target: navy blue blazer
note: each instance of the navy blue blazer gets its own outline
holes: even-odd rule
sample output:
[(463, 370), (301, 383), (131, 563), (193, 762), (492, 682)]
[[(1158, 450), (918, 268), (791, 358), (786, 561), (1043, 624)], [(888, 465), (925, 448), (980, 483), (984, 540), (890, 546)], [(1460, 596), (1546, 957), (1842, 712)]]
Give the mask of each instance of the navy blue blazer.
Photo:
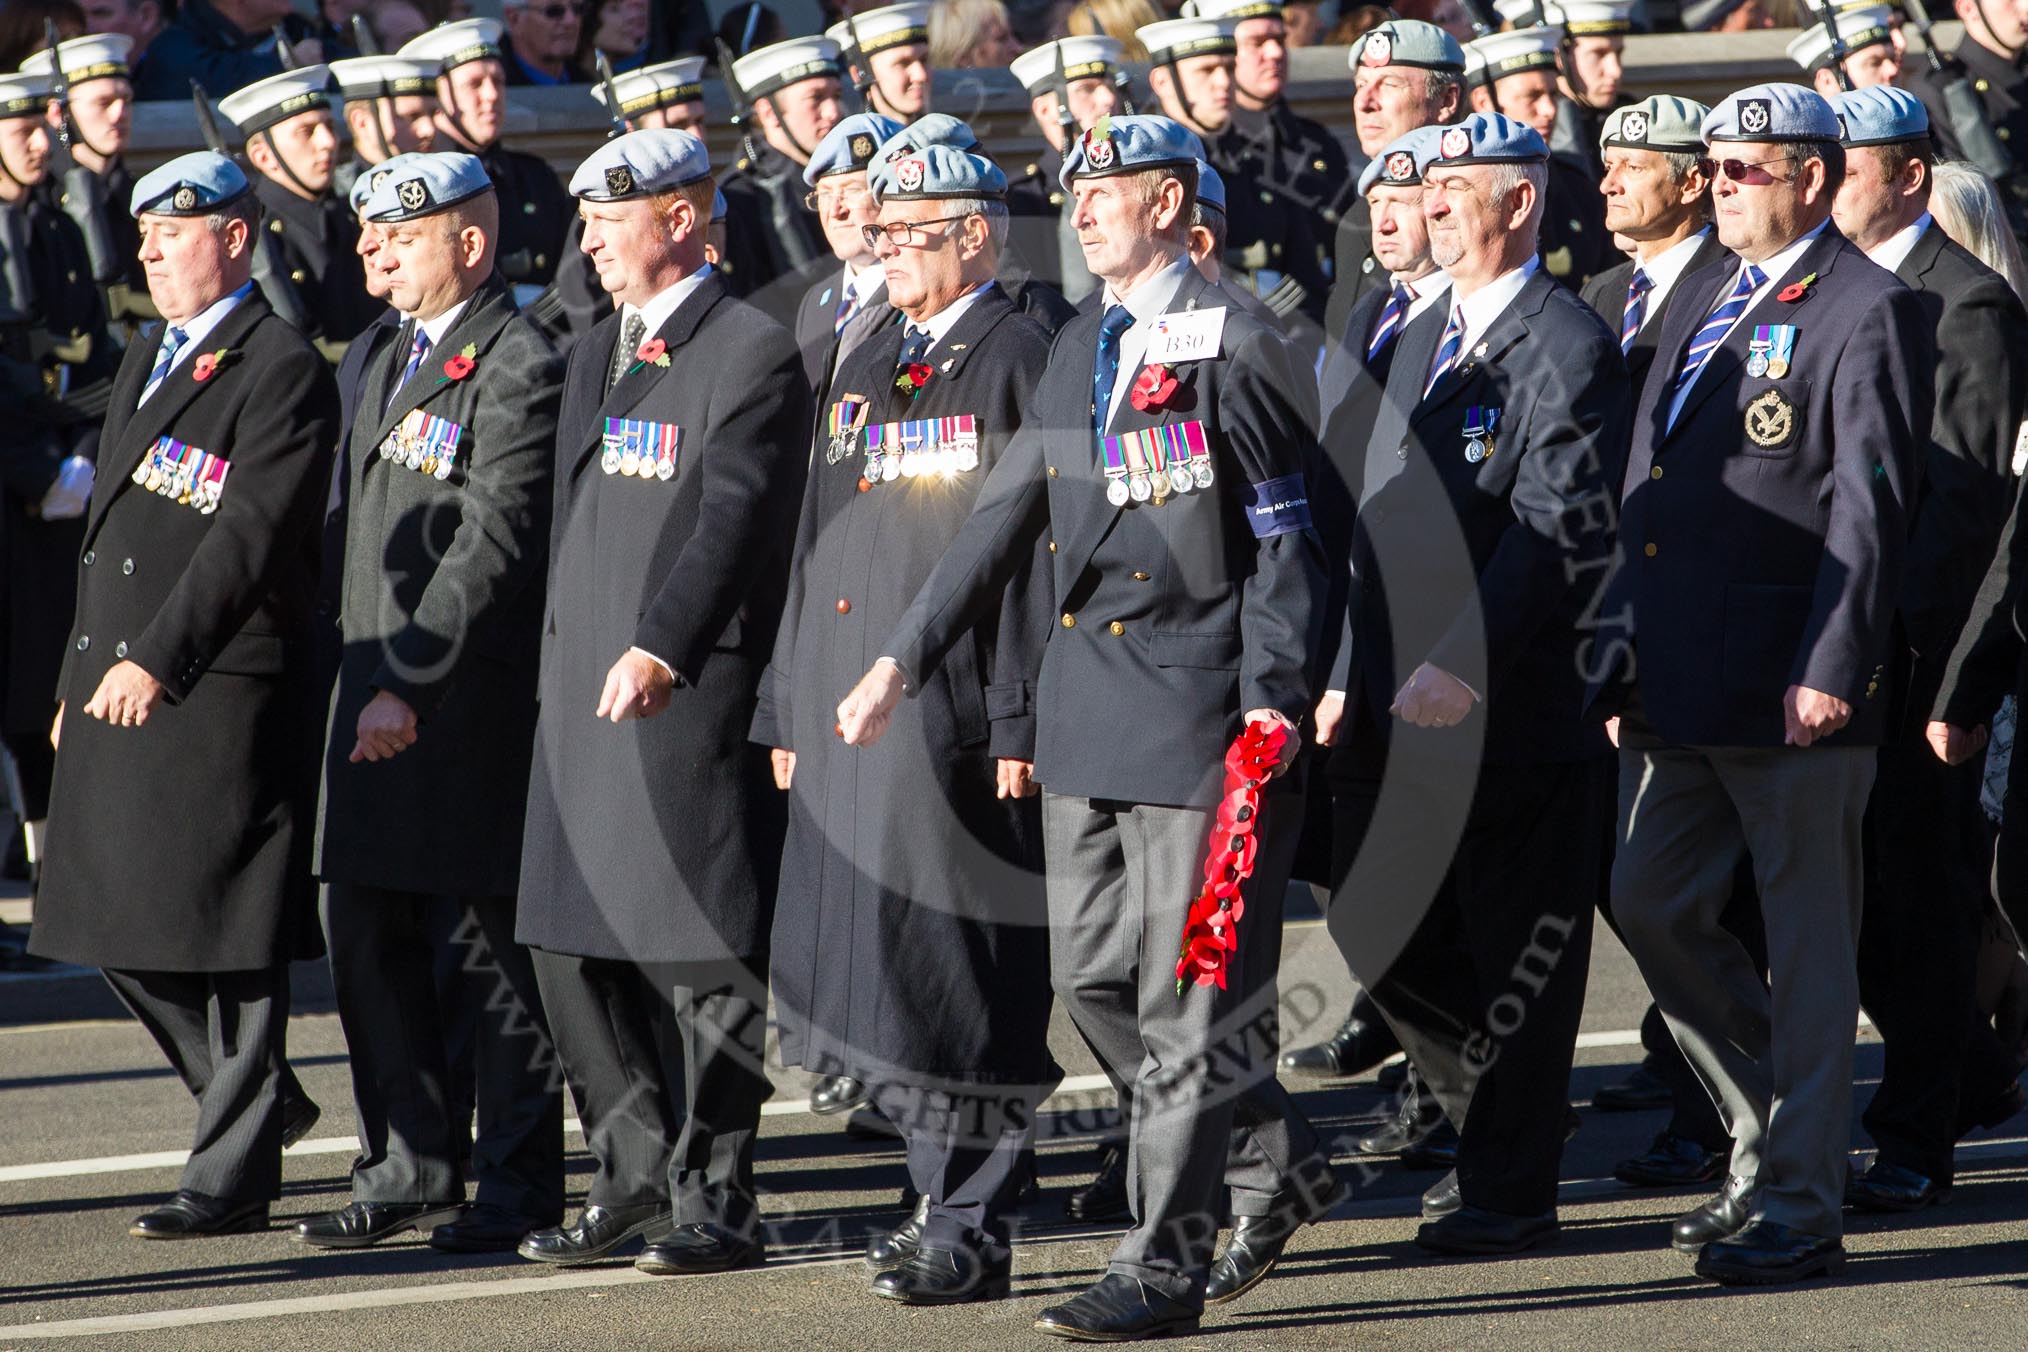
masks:
[[(1588, 617), (1609, 572), (1613, 543), (1613, 499), (1626, 452), (1632, 399), (1617, 340), (1596, 313), (1540, 267), (1457, 365), (1423, 393), (1452, 301), (1426, 310), (1400, 337), (1367, 450), (1363, 491), (1352, 545), (1357, 587), (1351, 619), (1353, 658), (1367, 711), (1396, 747), (1427, 755), (1470, 755), (1481, 746), (1472, 725), (1483, 727), (1483, 759), (1492, 764), (1544, 763), (1606, 753), (1604, 730), (1584, 718), (1583, 652)], [(1396, 721), (1387, 711), (1402, 683), (1425, 661), (1451, 674), (1481, 694), (1464, 723), (1450, 729), (1420, 729)], [(1488, 410), (1498, 410), (1483, 458), (1474, 460), (1472, 428), (1482, 427)]]
[[(1922, 455), (1930, 430), (1935, 360), (1928, 322), (1914, 293), (1827, 225), (1779, 287), (1766, 289), (1703, 367), (1673, 428), (1667, 422), (1675, 381), (1691, 339), (1737, 274), (1733, 261), (1710, 266), (1681, 280), (1635, 420), (1620, 526), (1623, 547), (1590, 656), (1594, 709), (1602, 717), (1621, 710), (1636, 679), (1645, 720), (1667, 742), (1740, 747), (1784, 745), (1783, 696), (1792, 684), (1822, 691), (1853, 704), (1854, 718), (1836, 737), (1841, 744), (1877, 744), (1885, 734), (1890, 696), (1887, 659)], [(1757, 325), (1796, 326), (1792, 365), (1785, 375), (1748, 375), (1750, 343)]]

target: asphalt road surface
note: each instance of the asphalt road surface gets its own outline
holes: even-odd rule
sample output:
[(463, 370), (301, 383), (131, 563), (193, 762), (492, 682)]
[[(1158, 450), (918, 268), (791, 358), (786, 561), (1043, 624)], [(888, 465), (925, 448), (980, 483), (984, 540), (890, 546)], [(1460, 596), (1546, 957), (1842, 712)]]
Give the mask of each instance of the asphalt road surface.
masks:
[[(551, 1273), (510, 1255), (457, 1258), (434, 1253), (413, 1236), (350, 1255), (300, 1249), (282, 1233), (298, 1217), (344, 1204), (353, 1130), (344, 1044), (321, 972), (301, 966), (291, 1056), (325, 1116), (289, 1157), (271, 1232), (184, 1244), (130, 1240), (127, 1221), (173, 1189), (194, 1115), (187, 1097), (139, 1026), (124, 1018), (94, 973), (0, 977), (0, 1352), (71, 1338), (89, 1346), (160, 1349), (464, 1349), (1033, 1348), (1058, 1345), (1030, 1327), (1039, 1310), (1084, 1288), (1102, 1269), (1114, 1232), (1062, 1220), (1062, 1195), (1093, 1169), (1092, 1133), (1111, 1104), (1089, 1057), (1059, 1012), (1051, 1041), (1070, 1078), (1042, 1116), (1042, 1195), (1023, 1212), (1012, 1299), (991, 1305), (912, 1311), (870, 1297), (861, 1260), (867, 1233), (899, 1223), (904, 1166), (891, 1142), (848, 1140), (837, 1121), (806, 1112), (807, 1077), (778, 1071), (759, 1153), (772, 1257), (756, 1272), (674, 1279), (646, 1278), (625, 1262)], [(1734, 1293), (1703, 1283), (1667, 1244), (1667, 1222), (1701, 1195), (1631, 1190), (1611, 1180), (1612, 1162), (1642, 1149), (1664, 1115), (1592, 1110), (1590, 1093), (1640, 1056), (1635, 1032), (1646, 998), (1630, 960), (1601, 928), (1572, 1092), (1584, 1125), (1564, 1154), (1561, 1242), (1518, 1259), (1438, 1260), (1413, 1246), (1418, 1195), (1436, 1176), (1356, 1161), (1350, 1143), (1388, 1109), (1373, 1082), (1296, 1082), (1300, 1103), (1329, 1137), (1355, 1194), (1326, 1221), (1300, 1232), (1275, 1276), (1237, 1304), (1210, 1312), (1199, 1337), (1170, 1343), (1230, 1350), (1295, 1347), (1430, 1348), (2002, 1348), (2027, 1346), (2028, 1120), (2018, 1119), (1961, 1145), (1958, 1186), (1948, 1205), (1910, 1218), (1847, 1217), (1850, 1260), (1842, 1278), (1774, 1291)], [(1285, 1040), (1305, 1043), (1336, 1025), (1351, 984), (1321, 925), (1296, 919), (1285, 933), (1284, 1004), (1309, 1025), (1284, 1029)], [(1878, 1045), (1861, 1027), (1855, 1113), (1879, 1071)], [(591, 1169), (574, 1132), (569, 1165), (574, 1207)]]

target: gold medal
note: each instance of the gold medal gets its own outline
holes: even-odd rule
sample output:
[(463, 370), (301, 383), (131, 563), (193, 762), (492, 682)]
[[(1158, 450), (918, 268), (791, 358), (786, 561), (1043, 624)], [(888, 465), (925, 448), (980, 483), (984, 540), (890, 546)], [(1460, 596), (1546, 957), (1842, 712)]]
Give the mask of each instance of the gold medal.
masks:
[(1788, 362), (1785, 358), (1777, 356), (1768, 360), (1766, 369), (1766, 373), (1770, 378), (1777, 379), (1783, 378), (1788, 374), (1790, 367)]

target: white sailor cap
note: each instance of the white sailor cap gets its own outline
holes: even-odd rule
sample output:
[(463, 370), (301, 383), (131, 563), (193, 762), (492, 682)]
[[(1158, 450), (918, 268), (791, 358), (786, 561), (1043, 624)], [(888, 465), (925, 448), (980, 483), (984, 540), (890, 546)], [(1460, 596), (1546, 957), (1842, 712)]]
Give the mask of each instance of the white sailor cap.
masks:
[(898, 46), (928, 43), (931, 5), (923, 0), (912, 0), (908, 3), (890, 5), (861, 12), (830, 27), (824, 34), (845, 51), (857, 47), (861, 56), (868, 56)]
[(1467, 78), (1489, 88), (1500, 78), (1533, 70), (1555, 70), (1558, 48), (1563, 39), (1562, 27), (1553, 25), (1490, 33), (1464, 45)]
[[(1870, 46), (1893, 42), (1892, 14), (1885, 6), (1863, 6), (1837, 9), (1831, 17), (1848, 56)], [(1788, 57), (1805, 71), (1828, 69), (1833, 63), (1831, 35), (1819, 17), (1814, 19), (1785, 48)]]
[(393, 55), (374, 55), (341, 59), (330, 63), (330, 71), (340, 93), (346, 100), (368, 100), (416, 95), (435, 95), (437, 67), (433, 61)]
[[(702, 80), (706, 61), (701, 57), (685, 57), (614, 75), (613, 92), (619, 101), (618, 116), (628, 118), (675, 104), (700, 101), (704, 98)], [(602, 106), (606, 105), (605, 87), (601, 83), (592, 85), (590, 93)]]
[(1032, 97), (1055, 91), (1057, 52), (1061, 48), (1065, 79), (1069, 81), (1098, 77), (1109, 77), (1120, 67), (1124, 48), (1117, 39), (1101, 35), (1075, 35), (1044, 44), (1023, 53), (1010, 63), (1009, 69)]
[(53, 81), (47, 73), (17, 73), (0, 77), (0, 120), (28, 116), (45, 116), (53, 90)]
[(1235, 21), (1227, 19), (1187, 18), (1165, 20), (1139, 27), (1134, 34), (1147, 51), (1152, 62), (1171, 62), (1202, 55), (1228, 54), (1236, 52)]
[(327, 65), (319, 64), (285, 71), (240, 88), (219, 101), (219, 110), (246, 138), (304, 112), (330, 108), (331, 71)]
[(435, 62), (439, 74), (444, 74), (461, 65), (480, 60), (502, 58), (501, 41), (505, 26), (497, 19), (479, 17), (444, 23), (418, 36), (402, 46), (395, 55)]
[(59, 57), (66, 80), (72, 85), (95, 79), (113, 77), (126, 78), (130, 76), (131, 37), (117, 33), (101, 33), (87, 35), (60, 42), (54, 55), (46, 48), (35, 52), (22, 61), (19, 70), (27, 74), (52, 74)]
[(824, 77), (842, 78), (841, 50), (838, 44), (828, 37), (817, 36), (792, 39), (763, 47), (733, 61), (733, 76), (748, 99), (758, 99), (805, 80)]

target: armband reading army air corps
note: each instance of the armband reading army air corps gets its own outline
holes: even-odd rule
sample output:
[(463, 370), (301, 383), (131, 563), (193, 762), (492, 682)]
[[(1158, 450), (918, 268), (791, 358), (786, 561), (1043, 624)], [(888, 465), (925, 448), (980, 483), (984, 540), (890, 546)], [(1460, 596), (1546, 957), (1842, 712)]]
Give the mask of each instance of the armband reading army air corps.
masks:
[(165, 435), (160, 438), (131, 476), (134, 483), (181, 505), (190, 506), (207, 515), (215, 512), (222, 498), (222, 490), (231, 465), (228, 461)]
[(947, 476), (976, 469), (980, 463), (978, 433), (975, 414), (871, 425), (866, 430), (866, 466), (863, 477), (870, 484), (923, 476)]
[(430, 475), (441, 481), (449, 479), (454, 467), (458, 445), (464, 429), (462, 425), (418, 409), (410, 411), (378, 448), (382, 458), (411, 470)]
[(1162, 502), (1172, 491), (1179, 494), (1212, 486), (1215, 480), (1206, 428), (1199, 419), (1105, 437), (1101, 444), (1108, 499), (1114, 506), (1124, 506), (1129, 500)]

